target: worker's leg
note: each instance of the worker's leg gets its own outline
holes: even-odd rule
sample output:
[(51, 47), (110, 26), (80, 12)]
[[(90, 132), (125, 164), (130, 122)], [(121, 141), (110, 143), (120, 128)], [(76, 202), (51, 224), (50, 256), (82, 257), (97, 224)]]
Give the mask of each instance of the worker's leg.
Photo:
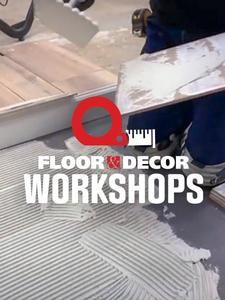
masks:
[(189, 156), (190, 160), (190, 170), (185, 173), (194, 173), (192, 172), (201, 173), (205, 179), (205, 185), (213, 185), (225, 180), (225, 93), (222, 92), (217, 94), (202, 98), (194, 101), (193, 106), (193, 122), (188, 132), (185, 143), (183, 154)]
[[(154, 111), (143, 113), (130, 117), (128, 124), (128, 129), (156, 129), (156, 135), (157, 143), (161, 143), (169, 140), (169, 138), (173, 133), (178, 135), (184, 131), (191, 121), (192, 114), (191, 110), (192, 106), (192, 102), (186, 102), (188, 103), (179, 104), (159, 109)], [(169, 27), (167, 27), (159, 23), (159, 21), (154, 17), (150, 17), (147, 32), (147, 38), (146, 43), (143, 49), (142, 53), (151, 53), (165, 49), (169, 47), (178, 45), (183, 43), (183, 32), (179, 30)], [(146, 147), (143, 147), (143, 151), (145, 151)]]

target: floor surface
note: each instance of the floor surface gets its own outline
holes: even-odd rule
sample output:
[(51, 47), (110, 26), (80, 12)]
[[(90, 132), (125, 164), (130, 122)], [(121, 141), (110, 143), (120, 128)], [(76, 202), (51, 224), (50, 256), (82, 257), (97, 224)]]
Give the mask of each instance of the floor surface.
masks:
[[(0, 193), (1, 198), (2, 212), (7, 211), (3, 216), (3, 220), (0, 224), (0, 230), (5, 236), (3, 245), (7, 249), (15, 244), (14, 249), (16, 255), (11, 257), (16, 263), (15, 267), (16, 273), (11, 274), (9, 279), (4, 281), (5, 292), (8, 291), (10, 280), (17, 275), (19, 264), (25, 269), (24, 259), (28, 261), (32, 266), (31, 271), (32, 275), (29, 281), (24, 270), (21, 274), (26, 277), (26, 292), (29, 292), (28, 285), (35, 288), (40, 294), (41, 290), (38, 287), (38, 278), (34, 277), (35, 263), (39, 263), (38, 258), (35, 254), (37, 250), (41, 252), (43, 259), (41, 262), (42, 269), (46, 269), (46, 263), (50, 266), (49, 272), (41, 283), (52, 282), (52, 274), (55, 274), (53, 266), (58, 264), (52, 259), (60, 254), (53, 251), (54, 247), (49, 247), (49, 260), (43, 251), (47, 251), (46, 245), (53, 243), (57, 244), (59, 251), (65, 252), (63, 245), (74, 239), (72, 232), (76, 232), (76, 224), (63, 222), (64, 227), (60, 227), (60, 223), (48, 222), (48, 227), (44, 229), (45, 223), (45, 219), (38, 213), (40, 206), (33, 207), (25, 205), (24, 200), (24, 192), (21, 188), (23, 180), (23, 174), (28, 167), (31, 174), (35, 169), (35, 163), (38, 153), (43, 154), (47, 148), (48, 155), (56, 153), (60, 156), (67, 153), (65, 142), (72, 135), (70, 130), (66, 130), (55, 134), (41, 138), (34, 143), (35, 148), (29, 147), (26, 144), (5, 150), (1, 154), (0, 159), (5, 168), (2, 171)], [(156, 206), (150, 205), (146, 208), (156, 213), (160, 221), (169, 224), (176, 235), (192, 247), (210, 249), (212, 256), (205, 266), (215, 270), (218, 269), (220, 277), (219, 288), (219, 292), (222, 300), (224, 299), (225, 291), (225, 268), (224, 261), (225, 247), (224, 232), (225, 224), (224, 211), (214, 205), (208, 197), (208, 191), (205, 191), (205, 200), (203, 204), (196, 206), (188, 205), (184, 193), (175, 199), (175, 205), (169, 206), (170, 212), (174, 213), (175, 217), (169, 220), (165, 217), (164, 210), (165, 204)], [(106, 120), (99, 121), (90, 123), (87, 128), (92, 134), (99, 133), (108, 125)], [(16, 243), (22, 243), (20, 239), (27, 239), (27, 245), (30, 255), (26, 256), (26, 252), (19, 253), (17, 247)], [(29, 235), (26, 237), (26, 232), (33, 235), (35, 253), (28, 247), (31, 242)], [(51, 239), (40, 240), (40, 235), (44, 236), (48, 233), (51, 234)], [(113, 204), (109, 212), (111, 217), (116, 218), (120, 216), (113, 213)], [(71, 260), (75, 256), (68, 252), (68, 256)], [(70, 249), (75, 250), (74, 245), (70, 243)], [(28, 149), (27, 158), (25, 155), (24, 149)], [(19, 281), (16, 281), (16, 288), (18, 291)], [(19, 171), (15, 173), (11, 171), (16, 168)], [(62, 256), (56, 258), (61, 263)], [(13, 159), (16, 159), (15, 164), (12, 164)], [(64, 234), (63, 232), (65, 225), (67, 226)], [(16, 299), (14, 294), (11, 299)], [(65, 280), (72, 280), (70, 277)], [(7, 263), (12, 265), (12, 261)], [(39, 142), (45, 143), (40, 145)], [(41, 219), (44, 223), (40, 223)]]
[[(155, 212), (156, 212), (160, 220), (169, 224), (177, 236), (183, 240), (192, 247), (208, 249), (211, 251), (212, 257), (206, 264), (211, 268), (218, 268), (220, 277), (219, 288), (219, 292), (222, 300), (225, 299), (225, 241), (224, 237), (225, 221), (225, 211), (210, 200), (209, 195), (209, 190), (205, 189), (205, 195), (204, 202), (199, 205), (191, 205), (186, 202), (186, 191), (182, 194), (176, 197), (175, 204), (173, 205), (168, 205), (169, 211), (173, 213), (176, 217), (169, 220), (166, 218), (163, 212), (165, 205), (152, 205), (147, 208)], [(44, 140), (47, 146), (58, 149), (65, 149), (64, 140), (70, 137), (73, 134), (68, 130), (56, 134), (45, 137)], [(87, 125), (87, 130), (92, 134), (102, 134), (107, 127), (108, 129), (108, 122), (106, 119), (93, 122)], [(123, 149), (121, 153), (125, 153)]]
[[(211, 251), (212, 257), (207, 263), (209, 267), (218, 268), (220, 277), (219, 288), (219, 292), (222, 300), (225, 299), (225, 259), (224, 261), (225, 253), (225, 241), (224, 237), (225, 219), (225, 211), (211, 201), (209, 197), (209, 190), (206, 189), (204, 202), (202, 204), (194, 206), (187, 203), (186, 198), (186, 192), (176, 197), (175, 204), (173, 205), (168, 205), (169, 211), (173, 213), (176, 217), (169, 220), (165, 218), (165, 216), (163, 212), (165, 205), (152, 205), (147, 208), (155, 212), (156, 212), (160, 220), (169, 224), (177, 236), (183, 240), (192, 247), (208, 249)], [(65, 149), (64, 141), (72, 135), (69, 129), (59, 133), (42, 138), (48, 147), (56, 149)], [(95, 134), (104, 132), (105, 128), (108, 128), (108, 122), (106, 119), (93, 122), (87, 125), (87, 129), (90, 133)]]

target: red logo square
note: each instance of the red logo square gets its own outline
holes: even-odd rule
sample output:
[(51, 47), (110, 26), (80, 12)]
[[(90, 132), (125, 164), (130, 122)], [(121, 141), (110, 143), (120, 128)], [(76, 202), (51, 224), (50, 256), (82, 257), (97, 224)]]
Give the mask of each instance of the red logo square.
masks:
[(121, 157), (119, 156), (108, 156), (106, 157), (107, 167), (110, 169), (120, 169), (121, 167)]

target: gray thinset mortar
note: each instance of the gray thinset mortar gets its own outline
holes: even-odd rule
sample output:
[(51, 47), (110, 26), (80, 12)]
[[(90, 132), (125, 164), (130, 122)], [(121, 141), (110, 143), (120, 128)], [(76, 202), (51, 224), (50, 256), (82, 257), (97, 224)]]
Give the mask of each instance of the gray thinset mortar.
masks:
[[(139, 205), (130, 205), (126, 203), (122, 205), (102, 204), (83, 206), (79, 204), (74, 207), (70, 204), (56, 207), (54, 203), (41, 212), (40, 205), (25, 205), (23, 178), (23, 173), (37, 173), (37, 165), (36, 161), (38, 155), (54, 155), (59, 159), (64, 155), (73, 155), (69, 150), (57, 150), (49, 149), (40, 142), (33, 142), (9, 149), (9, 157), (6, 150), (0, 152), (0, 160), (4, 167), (1, 173), (1, 179), (7, 178), (0, 193), (0, 236), (1, 269), (0, 286), (0, 300), (41, 300), (82, 299), (113, 300), (117, 299), (126, 300), (162, 300), (173, 299), (162, 294), (178, 293), (174, 299), (203, 300), (210, 300), (219, 299), (217, 292), (218, 275), (211, 271), (205, 271), (200, 259), (208, 259), (210, 255), (209, 251), (193, 249), (175, 236), (169, 225), (159, 222), (156, 215), (152, 212), (144, 209)], [(101, 155), (114, 154), (113, 149), (108, 149), (84, 148), (73, 141), (73, 150), (76, 155)], [(109, 252), (103, 248), (102, 239), (107, 244), (114, 242), (113, 247), (120, 245), (119, 251), (112, 253), (110, 259), (105, 257)], [(148, 274), (154, 267), (161, 293), (158, 298), (156, 287), (158, 282), (149, 279)], [(105, 227), (110, 233), (105, 241), (103, 235), (99, 235)], [(132, 263), (127, 273), (128, 265), (120, 263), (125, 259)], [(90, 213), (85, 220), (81, 217), (85, 209)], [(92, 249), (95, 237), (99, 243), (99, 247)], [(67, 176), (80, 171), (64, 171)], [(151, 263), (151, 257), (158, 257), (154, 264)], [(190, 291), (187, 296), (183, 295), (184, 290)], [(24, 164), (25, 156), (30, 157)], [(119, 243), (122, 235), (124, 243)], [(105, 192), (110, 191), (106, 185)], [(166, 259), (162, 252), (168, 254)], [(90, 175), (91, 170), (85, 172)], [(153, 249), (157, 245), (157, 250)]]
[(161, 245), (152, 241), (143, 238), (133, 232), (122, 227), (109, 224), (110, 225), (105, 225), (90, 233), (86, 233), (80, 241), (81, 245), (93, 252), (104, 260), (107, 261), (125, 274), (129, 278), (136, 282), (150, 294), (155, 298), (173, 300), (185, 295), (191, 290), (193, 283), (196, 279), (195, 273), (192, 271), (191, 266), (183, 261), (177, 256)]
[(42, 172), (38, 170), (38, 156), (44, 156), (46, 155), (51, 156), (56, 156), (59, 161), (64, 155), (69, 155), (69, 151), (61, 150), (55, 150), (47, 147), (44, 143), (35, 141), (33, 142), (27, 143), (6, 149), (0, 152), (0, 164), (1, 168), (0, 177), (0, 190), (6, 189), (14, 185), (18, 185), (19, 183), (23, 183), (23, 176), (26, 172), (32, 174), (38, 171), (38, 173), (47, 173), (46, 169), (42, 171)]

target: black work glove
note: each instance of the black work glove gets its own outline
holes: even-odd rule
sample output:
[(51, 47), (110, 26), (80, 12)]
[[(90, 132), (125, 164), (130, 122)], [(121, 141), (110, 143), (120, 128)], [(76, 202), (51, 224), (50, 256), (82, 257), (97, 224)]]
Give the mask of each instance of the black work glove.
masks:
[(66, 3), (71, 3), (72, 8), (76, 8), (80, 10), (80, 11), (84, 11), (88, 9), (94, 4), (95, 0), (63, 0), (65, 4)]

